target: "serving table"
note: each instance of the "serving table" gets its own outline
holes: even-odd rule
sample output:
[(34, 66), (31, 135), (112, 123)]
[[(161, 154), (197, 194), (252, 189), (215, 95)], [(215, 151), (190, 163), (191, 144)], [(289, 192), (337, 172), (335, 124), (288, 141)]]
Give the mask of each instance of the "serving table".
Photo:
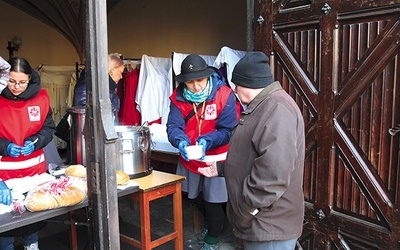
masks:
[[(21, 227), (34, 223), (45, 220), (53, 218), (67, 213), (73, 213), (73, 212), (88, 206), (88, 201), (86, 198), (84, 201), (78, 204), (73, 206), (65, 207), (43, 211), (35, 212), (31, 212), (27, 211), (21, 214), (17, 212), (6, 213), (4, 214), (0, 214), (0, 233), (15, 229)], [(139, 190), (139, 186), (132, 186), (122, 190), (118, 190), (118, 197), (126, 196), (131, 195)], [(77, 244), (76, 227), (73, 223), (70, 228), (71, 230), (71, 249), (78, 249)]]
[[(123, 234), (120, 234), (120, 240), (126, 243), (141, 249), (151, 249), (173, 240), (175, 245), (175, 250), (183, 250), (183, 227), (181, 182), (186, 177), (154, 170), (153, 169), (152, 173), (144, 177), (133, 179), (140, 186), (135, 186), (129, 187), (123, 190), (118, 190), (118, 197), (129, 196), (134, 202), (139, 202), (140, 208), (141, 241), (139, 241)], [(49, 219), (68, 213), (72, 214), (78, 210), (88, 206), (88, 199), (74, 206), (60, 208), (37, 212), (25, 212), (21, 214), (13, 212), (0, 215), (0, 233), (41, 221)], [(151, 240), (150, 211), (150, 202), (157, 199), (168, 196), (173, 195), (173, 206), (174, 228), (173, 232), (153, 241)], [(77, 243), (76, 226), (72, 223), (71, 228), (71, 249), (77, 249)], [(70, 218), (73, 220), (73, 216)]]
[(21, 214), (17, 212), (6, 213), (0, 215), (0, 233), (4, 232), (21, 227), (37, 222), (41, 221), (62, 215), (74, 210), (76, 210), (88, 206), (88, 201), (86, 200), (74, 206), (53, 209), (44, 211), (36, 212), (31, 212), (27, 211)]

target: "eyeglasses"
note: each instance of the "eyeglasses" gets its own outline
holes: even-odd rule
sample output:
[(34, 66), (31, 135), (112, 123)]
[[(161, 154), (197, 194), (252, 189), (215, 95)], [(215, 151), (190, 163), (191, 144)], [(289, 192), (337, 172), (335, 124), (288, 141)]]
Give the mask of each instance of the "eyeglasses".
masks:
[(10, 85), (17, 85), (17, 84), (22, 87), (22, 86), (26, 86), (29, 82), (29, 80), (22, 81), (18, 82), (12, 79), (10, 79), (9, 82)]

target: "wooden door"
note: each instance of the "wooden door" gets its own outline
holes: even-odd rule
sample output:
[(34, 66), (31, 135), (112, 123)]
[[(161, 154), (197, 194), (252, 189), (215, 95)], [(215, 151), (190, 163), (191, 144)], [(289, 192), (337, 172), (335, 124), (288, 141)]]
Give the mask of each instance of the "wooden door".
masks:
[(296, 101), (303, 113), (306, 126), (306, 152), (304, 182), (304, 192), (306, 204), (306, 211), (303, 234), (299, 241), (298, 248), (307, 249), (400, 249), (400, 218), (399, 205), (400, 191), (399, 184), (400, 180), (399, 133), (392, 136), (387, 131), (400, 123), (400, 0), (355, 0), (325, 1), (297, 0), (255, 0), (255, 9), (255, 50), (261, 50), (270, 56), (270, 63), (276, 80), (280, 81), (285, 89)]

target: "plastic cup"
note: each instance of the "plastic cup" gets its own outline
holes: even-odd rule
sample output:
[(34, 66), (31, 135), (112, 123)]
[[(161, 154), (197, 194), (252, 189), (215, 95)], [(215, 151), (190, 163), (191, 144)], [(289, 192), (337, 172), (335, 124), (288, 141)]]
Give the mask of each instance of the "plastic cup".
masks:
[(200, 159), (202, 157), (203, 147), (202, 145), (190, 145), (192, 146), (187, 146), (186, 148), (188, 155), (188, 159), (195, 160)]

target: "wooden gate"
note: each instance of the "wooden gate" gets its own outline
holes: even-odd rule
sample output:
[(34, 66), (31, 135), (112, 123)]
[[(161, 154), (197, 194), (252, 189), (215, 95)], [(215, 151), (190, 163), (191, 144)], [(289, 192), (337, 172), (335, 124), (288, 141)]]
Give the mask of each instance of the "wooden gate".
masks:
[(400, 0), (348, 0), (326, 1), (294, 0), (255, 0), (255, 50), (261, 50), (270, 56), (270, 63), (275, 77), (296, 101), (302, 111), (306, 126), (306, 152), (304, 182), (304, 190), (306, 205), (306, 213), (303, 234), (299, 240), (298, 249), (400, 249), (400, 215), (399, 211), (400, 187), (400, 133), (391, 136), (387, 130), (400, 124)]

